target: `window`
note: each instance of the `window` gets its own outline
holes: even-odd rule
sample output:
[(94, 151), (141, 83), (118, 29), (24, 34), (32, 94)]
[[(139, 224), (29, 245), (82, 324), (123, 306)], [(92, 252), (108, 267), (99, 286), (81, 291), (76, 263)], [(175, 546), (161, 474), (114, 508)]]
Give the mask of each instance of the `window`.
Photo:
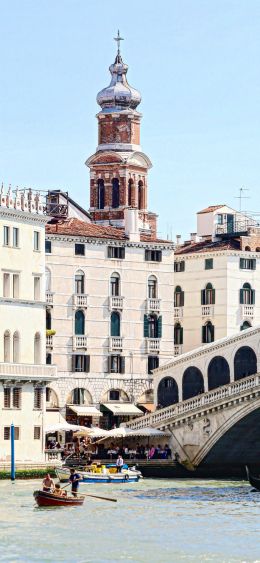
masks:
[(84, 294), (84, 278), (85, 280), (84, 272), (80, 270), (76, 272), (75, 279), (75, 293), (78, 294)]
[(18, 298), (19, 296), (19, 274), (13, 274), (13, 298)]
[(113, 355), (108, 357), (108, 372), (111, 373), (121, 373), (121, 374), (125, 373), (125, 358), (119, 355)]
[(11, 389), (9, 388), (4, 388), (4, 408), (11, 408)]
[(43, 409), (42, 408), (42, 388), (35, 388), (34, 391), (34, 409), (39, 410)]
[(215, 304), (215, 289), (213, 289), (213, 287), (211, 283), (208, 283), (205, 288), (206, 289), (201, 290), (201, 304), (204, 305), (211, 305)]
[(20, 359), (20, 337), (18, 332), (16, 330), (13, 335), (13, 362), (15, 363), (19, 363)]
[(34, 300), (40, 301), (40, 277), (38, 276), (34, 276)]
[(144, 337), (151, 338), (161, 338), (162, 336), (162, 316), (157, 317), (157, 315), (152, 314), (150, 315), (144, 315)]
[(76, 243), (75, 246), (75, 255), (84, 256), (85, 256), (85, 245), (80, 243)]
[(13, 408), (20, 409), (21, 407), (21, 388), (16, 387), (18, 388), (13, 388)]
[(148, 374), (152, 374), (152, 371), (157, 368), (159, 367), (159, 357), (157, 356), (148, 356)]
[(180, 286), (176, 286), (174, 294), (174, 307), (180, 307), (184, 306), (184, 290), (183, 292)]
[(148, 298), (152, 299), (156, 299), (157, 297), (157, 279), (156, 277), (152, 275), (153, 276), (149, 276), (148, 281)]
[(112, 208), (118, 208), (119, 206), (119, 182), (118, 178), (113, 178), (112, 183)]
[(52, 245), (51, 241), (47, 240), (45, 240), (45, 253), (50, 254), (52, 251)]
[(46, 330), (51, 330), (52, 326), (52, 324), (51, 311), (48, 309), (46, 309)]
[(110, 324), (111, 336), (114, 337), (119, 337), (120, 335), (120, 317), (119, 313), (115, 312), (112, 312), (111, 317)]
[(128, 184), (128, 206), (134, 206), (134, 183), (132, 179), (129, 179)]
[(253, 270), (257, 269), (256, 268), (256, 259), (240, 258), (240, 269)]
[(108, 258), (119, 259), (124, 259), (125, 257), (125, 248), (123, 247), (109, 246), (108, 249)]
[(10, 244), (10, 228), (8, 226), (4, 226), (3, 228), (4, 240), (4, 245), (7, 246)]
[(11, 409), (9, 408), (20, 409), (21, 407), (21, 388), (17, 387), (13, 387), (15, 388), (4, 388), (4, 408), (6, 408)]
[(34, 364), (40, 364), (41, 362), (41, 341), (40, 334), (38, 331), (35, 335), (34, 340)]
[(99, 179), (98, 181), (97, 190), (97, 208), (100, 209), (104, 209), (105, 203), (105, 194), (104, 181), (103, 179)]
[(71, 396), (72, 404), (77, 405), (81, 405), (88, 404), (88, 396), (86, 390), (83, 388), (76, 388), (72, 390)]
[(174, 272), (181, 272), (185, 271), (185, 261), (175, 261), (174, 264)]
[(180, 323), (176, 323), (174, 326), (174, 344), (177, 345), (182, 345), (183, 343), (183, 328)]
[(41, 436), (41, 427), (39, 426), (34, 426), (34, 439), (36, 440), (40, 440)]
[[(8, 427), (4, 427), (4, 440), (10, 440), (11, 433), (11, 429), (9, 425)], [(19, 440), (20, 438), (20, 427), (14, 427), (14, 440)]]
[(214, 327), (210, 321), (203, 326), (202, 327), (202, 343), (210, 343), (214, 341)]
[(145, 252), (145, 261), (160, 262), (162, 261), (162, 251), (160, 250), (150, 250), (146, 249)]
[(110, 281), (110, 288), (111, 296), (116, 296), (116, 297), (120, 296), (120, 277), (118, 273), (114, 272), (111, 276)]
[(75, 335), (84, 335), (85, 333), (85, 316), (82, 310), (77, 310), (75, 314)]
[(240, 304), (245, 305), (254, 305), (255, 303), (255, 290), (252, 289), (250, 284), (248, 283), (244, 283), (243, 287), (240, 290)]
[(40, 233), (38, 231), (34, 231), (34, 251), (39, 251), (40, 247)]
[(75, 372), (82, 372), (89, 373), (90, 369), (90, 356), (88, 355), (76, 354), (72, 356), (72, 371)]
[(13, 229), (13, 247), (19, 247), (19, 229), (15, 227)]
[(109, 393), (109, 400), (112, 401), (119, 401), (120, 399), (120, 392), (117, 390), (110, 390)]
[(47, 353), (46, 356), (46, 363), (47, 365), (51, 365), (52, 363), (52, 357), (51, 353)]
[(4, 273), (3, 276), (3, 296), (6, 297), (10, 297), (10, 274), (8, 273)]
[(218, 225), (222, 225), (223, 223), (223, 214), (218, 214), (217, 217), (217, 223)]
[(213, 259), (211, 258), (207, 259), (205, 259), (205, 270), (208, 270), (213, 269)]
[(4, 362), (10, 362), (11, 360), (11, 336), (9, 331), (5, 331), (4, 336)]
[(139, 210), (144, 209), (145, 206), (144, 201), (144, 189), (143, 182), (140, 180), (138, 183), (138, 208)]
[(247, 321), (244, 321), (240, 328), (241, 332), (243, 330), (245, 330), (249, 328), (251, 328), (251, 324)]

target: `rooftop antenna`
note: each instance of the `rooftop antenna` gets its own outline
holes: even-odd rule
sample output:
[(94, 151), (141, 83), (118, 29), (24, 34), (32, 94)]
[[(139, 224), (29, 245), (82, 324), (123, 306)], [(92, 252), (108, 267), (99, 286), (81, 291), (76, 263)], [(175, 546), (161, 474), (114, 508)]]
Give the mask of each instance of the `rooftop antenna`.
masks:
[[(251, 198), (248, 196), (244, 195), (243, 196), (244, 192), (249, 191), (249, 189), (242, 186), (243, 187), (239, 188), (239, 196), (235, 196), (236, 199), (239, 199), (239, 211), (241, 214), (242, 210), (242, 200)], [(246, 211), (243, 212), (246, 213)]]

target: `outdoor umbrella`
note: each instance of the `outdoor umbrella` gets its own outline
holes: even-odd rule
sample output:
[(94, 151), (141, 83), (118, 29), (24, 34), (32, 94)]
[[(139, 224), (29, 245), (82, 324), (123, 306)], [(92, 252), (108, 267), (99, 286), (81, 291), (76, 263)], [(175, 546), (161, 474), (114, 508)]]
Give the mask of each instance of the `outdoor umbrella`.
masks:
[(141, 429), (135, 430), (131, 430), (130, 428), (130, 432), (128, 434), (129, 437), (139, 436), (142, 437), (150, 437), (169, 436), (171, 435), (169, 431), (165, 430), (166, 431), (162, 431), (152, 427), (146, 427)]
[(59, 422), (55, 424), (50, 425), (45, 427), (44, 432), (45, 430), (45, 434), (51, 433), (59, 431), (77, 431), (82, 430), (85, 428), (83, 426), (75, 425), (67, 423), (67, 420), (66, 422), (65, 418), (63, 422)]
[(77, 437), (88, 436), (91, 438), (100, 438), (106, 436), (107, 436), (108, 432), (107, 430), (102, 429), (98, 427), (94, 427), (90, 428), (86, 427), (86, 428), (80, 430), (74, 433), (76, 434), (73, 434)]

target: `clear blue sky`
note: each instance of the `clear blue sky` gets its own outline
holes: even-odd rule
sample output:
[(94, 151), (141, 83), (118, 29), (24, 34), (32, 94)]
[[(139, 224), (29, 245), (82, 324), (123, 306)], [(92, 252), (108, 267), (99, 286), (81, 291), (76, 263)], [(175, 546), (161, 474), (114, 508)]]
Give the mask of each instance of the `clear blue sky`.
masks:
[(122, 54), (129, 67), (129, 83), (141, 91), (143, 100), (139, 108), (143, 112), (141, 146), (153, 162), (149, 185), (149, 208), (160, 214), (159, 229), (161, 235), (181, 233), (185, 235), (195, 230), (195, 212), (209, 204), (226, 203), (236, 208), (238, 189), (243, 185), (250, 188), (247, 210), (260, 211), (260, 173), (259, 158), (260, 136), (260, 0), (133, 0), (126, 2), (102, 0), (0, 0), (0, 179), (14, 186), (66, 190), (85, 207), (89, 206), (89, 177), (84, 162), (95, 150), (97, 142), (96, 93), (109, 83), (108, 65), (114, 60), (116, 46), (113, 39), (118, 28), (123, 36)]

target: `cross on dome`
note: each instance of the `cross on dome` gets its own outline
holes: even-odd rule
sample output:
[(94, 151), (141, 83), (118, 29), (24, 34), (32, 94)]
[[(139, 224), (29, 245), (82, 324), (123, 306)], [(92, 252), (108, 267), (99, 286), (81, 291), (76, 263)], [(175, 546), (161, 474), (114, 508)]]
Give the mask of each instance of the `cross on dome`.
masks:
[(125, 39), (120, 36), (120, 32), (118, 29), (117, 37), (114, 38), (114, 39), (117, 43), (117, 54), (120, 55), (120, 42)]

